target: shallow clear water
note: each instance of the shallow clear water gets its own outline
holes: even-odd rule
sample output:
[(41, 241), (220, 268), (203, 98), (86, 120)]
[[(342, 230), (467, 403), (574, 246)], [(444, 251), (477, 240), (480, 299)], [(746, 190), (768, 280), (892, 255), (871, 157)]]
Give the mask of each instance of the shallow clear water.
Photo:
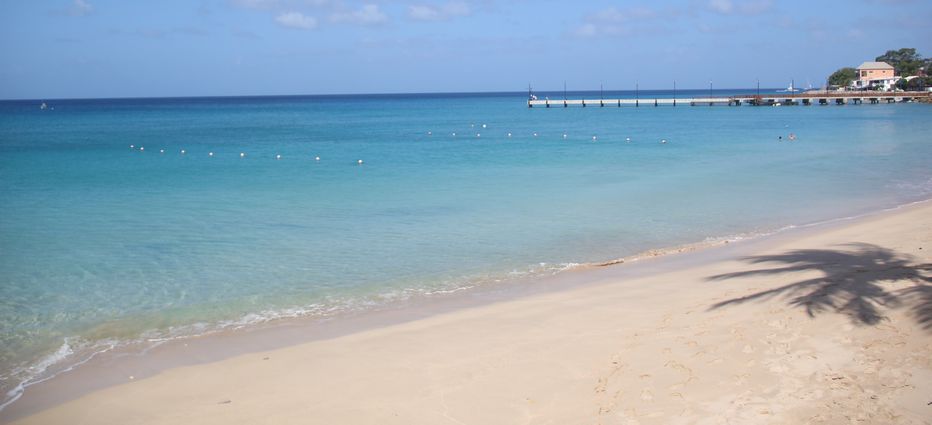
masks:
[[(790, 107), (527, 108), (520, 94), (95, 100), (49, 101), (54, 110), (39, 110), (39, 102), (0, 102), (0, 388), (7, 392), (27, 380), (80, 360), (93, 350), (140, 338), (159, 339), (282, 316), (331, 313), (537, 273), (551, 273), (573, 263), (607, 260), (652, 249), (846, 216), (928, 197), (932, 189), (931, 106), (915, 104)], [(641, 92), (641, 98), (670, 93)]]

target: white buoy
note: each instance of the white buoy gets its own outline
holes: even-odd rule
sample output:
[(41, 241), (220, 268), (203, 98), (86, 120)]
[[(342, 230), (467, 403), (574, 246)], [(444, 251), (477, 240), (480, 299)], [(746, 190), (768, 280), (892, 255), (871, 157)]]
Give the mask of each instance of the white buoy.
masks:
[(427, 133), (428, 135), (432, 135), (432, 131), (428, 131)]
[(629, 137), (627, 137), (626, 140), (627, 143), (630, 143), (631, 142), (631, 138)]
[(132, 149), (133, 149), (136, 147), (132, 144), (128, 146)]
[(595, 141), (597, 140), (597, 136), (592, 136), (592, 140)]
[(208, 156), (209, 155), (211, 157), (215, 154), (213, 152), (209, 152)]
[(281, 155), (279, 154), (277, 154), (276, 157), (277, 160), (280, 160), (281, 159)]
[(538, 135), (537, 131), (536, 133), (535, 131), (533, 134), (534, 137), (537, 137)]
[(358, 165), (362, 165), (364, 163), (363, 160), (359, 159), (357, 162)]
[(320, 157), (319, 156), (315, 156), (315, 161), (320, 161)]
[(141, 146), (139, 149), (140, 151), (144, 151), (144, 147)]
[(481, 137), (481, 133), (477, 133), (476, 136), (477, 138)]
[(470, 125), (471, 128), (474, 128), (475, 126), (474, 122), (473, 124), (472, 122)]
[(565, 132), (562, 136), (565, 140), (568, 136)]
[(453, 136), (455, 137), (456, 136), (456, 132), (453, 132), (452, 135)]
[(245, 156), (245, 153), (242, 152), (238, 155), (242, 158), (246, 157)]
[(160, 154), (164, 154), (164, 149), (160, 149)]
[(667, 143), (666, 139), (662, 139), (660, 142), (661, 144), (665, 144)]
[(482, 128), (487, 128), (486, 124), (482, 124)]
[(507, 132), (507, 137), (512, 137), (512, 133), (510, 131), (508, 134)]
[(186, 152), (183, 148), (180, 152), (182, 155), (186, 153)]

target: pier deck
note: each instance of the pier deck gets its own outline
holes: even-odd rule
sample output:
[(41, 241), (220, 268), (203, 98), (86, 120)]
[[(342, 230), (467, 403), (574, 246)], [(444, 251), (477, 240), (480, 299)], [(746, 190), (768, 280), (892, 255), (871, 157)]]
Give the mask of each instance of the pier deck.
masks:
[(932, 99), (932, 93), (926, 92), (899, 92), (891, 93), (861, 92), (851, 93), (819, 92), (809, 93), (754, 95), (740, 95), (734, 96), (686, 98), (614, 99), (559, 99), (527, 100), (528, 107), (567, 107), (572, 106), (593, 107), (616, 107), (629, 106), (633, 107), (648, 106), (709, 106), (716, 105), (739, 106), (743, 104), (758, 106), (804, 105), (836, 105), (868, 103), (872, 104), (919, 101)]

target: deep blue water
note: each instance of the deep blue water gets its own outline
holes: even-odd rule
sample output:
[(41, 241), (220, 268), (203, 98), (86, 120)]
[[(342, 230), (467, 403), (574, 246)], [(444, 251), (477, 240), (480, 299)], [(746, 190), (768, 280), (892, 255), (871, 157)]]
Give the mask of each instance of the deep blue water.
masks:
[[(75, 100), (46, 101), (51, 108), (42, 110), (39, 101), (0, 101), (0, 387), (12, 397), (20, 383), (47, 375), (100, 349), (134, 340), (182, 336), (284, 316), (332, 314), (475, 285), (503, 284), (520, 275), (555, 272), (575, 263), (608, 260), (651, 249), (763, 231), (861, 213), (929, 197), (932, 192), (932, 108), (920, 104), (769, 107), (526, 108), (526, 93), (470, 94)], [(672, 92), (642, 90), (639, 97), (670, 97)], [(704, 96), (709, 92), (681, 90), (676, 96)], [(539, 93), (558, 100), (564, 93)], [(634, 93), (605, 92), (605, 98)]]

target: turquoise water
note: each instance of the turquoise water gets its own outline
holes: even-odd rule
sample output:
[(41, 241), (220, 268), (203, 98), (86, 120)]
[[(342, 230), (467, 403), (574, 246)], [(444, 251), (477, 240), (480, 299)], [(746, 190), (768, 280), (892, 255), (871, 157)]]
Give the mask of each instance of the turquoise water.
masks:
[[(576, 263), (608, 260), (652, 249), (730, 236), (768, 232), (787, 226), (852, 215), (925, 198), (932, 194), (932, 108), (917, 104), (790, 107), (525, 108), (526, 94), (91, 100), (48, 101), (50, 109), (40, 110), (38, 101), (0, 102), (0, 388), (12, 399), (22, 386), (82, 360), (94, 352), (134, 340), (158, 340), (283, 317), (333, 314), (466, 287), (506, 282), (520, 276), (554, 273)], [(671, 93), (641, 92), (641, 98)]]

